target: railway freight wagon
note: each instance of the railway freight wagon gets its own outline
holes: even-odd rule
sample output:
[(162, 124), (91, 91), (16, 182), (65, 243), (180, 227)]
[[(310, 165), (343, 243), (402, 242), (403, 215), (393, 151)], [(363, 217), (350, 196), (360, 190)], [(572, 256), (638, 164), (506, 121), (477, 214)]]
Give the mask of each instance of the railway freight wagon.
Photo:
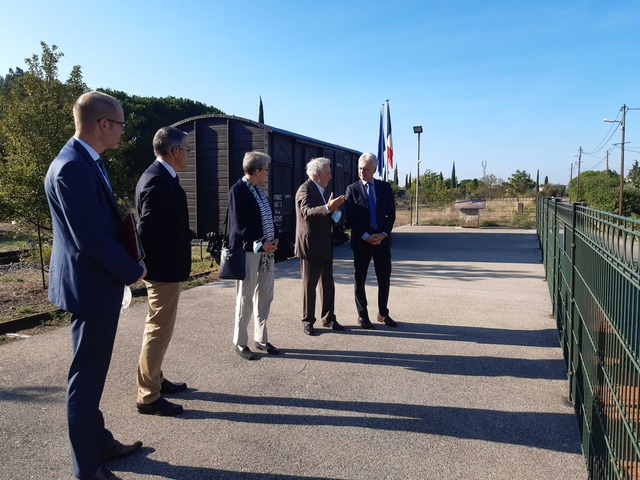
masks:
[[(274, 210), (274, 220), (280, 232), (279, 258), (285, 258), (293, 255), (293, 244), (295, 232), (295, 194), (300, 184), (306, 180), (305, 166), (310, 159), (322, 156), (332, 160), (332, 180), (328, 188), (337, 195), (344, 194), (346, 187), (357, 179), (357, 163), (361, 152), (300, 135), (243, 118), (232, 116), (212, 114), (188, 118), (172, 125), (188, 133), (189, 148), (189, 167), (179, 176), (188, 198), (190, 226), (197, 234), (197, 238), (205, 239), (207, 233), (223, 230), (228, 201), (228, 189), (243, 175), (242, 162), (245, 152), (254, 150), (268, 153), (272, 158), (268, 179), (267, 193)], [(337, 228), (337, 235), (345, 235)]]

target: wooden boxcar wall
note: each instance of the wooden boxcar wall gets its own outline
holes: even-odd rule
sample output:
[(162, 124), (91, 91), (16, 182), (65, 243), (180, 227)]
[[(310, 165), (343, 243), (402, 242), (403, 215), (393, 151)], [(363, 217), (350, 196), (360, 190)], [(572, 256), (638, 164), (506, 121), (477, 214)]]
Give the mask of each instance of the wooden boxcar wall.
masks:
[[(344, 194), (347, 185), (357, 180), (357, 163), (359, 152), (327, 144), (323, 142), (276, 129), (245, 119), (220, 115), (212, 115), (186, 119), (173, 125), (188, 133), (188, 143), (192, 150), (189, 156), (189, 168), (179, 176), (187, 194), (191, 227), (197, 234), (198, 238), (205, 238), (208, 232), (223, 230), (230, 186), (243, 176), (242, 163), (245, 152), (253, 150), (268, 153), (272, 158), (267, 191), (274, 210), (274, 219), (284, 241), (282, 249), (291, 249), (295, 227), (295, 193), (300, 184), (306, 180), (305, 166), (310, 159), (321, 156), (329, 158), (332, 162), (332, 181), (328, 187), (336, 195)], [(293, 254), (292, 250), (285, 254)]]

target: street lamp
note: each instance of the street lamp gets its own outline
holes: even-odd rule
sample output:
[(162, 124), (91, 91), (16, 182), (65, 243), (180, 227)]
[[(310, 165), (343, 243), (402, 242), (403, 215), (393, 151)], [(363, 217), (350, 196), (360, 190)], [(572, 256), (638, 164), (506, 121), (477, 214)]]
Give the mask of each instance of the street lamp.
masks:
[(420, 135), (423, 131), (422, 126), (414, 126), (413, 131), (418, 135), (417, 140), (417, 162), (416, 185), (416, 225), (419, 226), (419, 202), (418, 204), (419, 198), (419, 176), (420, 154)]
[(604, 122), (613, 123), (620, 123), (621, 127), (622, 140), (621, 147), (620, 183), (619, 190), (619, 204), (618, 215), (622, 216), (623, 212), (623, 197), (624, 175), (624, 155), (625, 133), (625, 118), (628, 108), (625, 104), (621, 107), (622, 115), (622, 119), (621, 121), (610, 119), (603, 119)]

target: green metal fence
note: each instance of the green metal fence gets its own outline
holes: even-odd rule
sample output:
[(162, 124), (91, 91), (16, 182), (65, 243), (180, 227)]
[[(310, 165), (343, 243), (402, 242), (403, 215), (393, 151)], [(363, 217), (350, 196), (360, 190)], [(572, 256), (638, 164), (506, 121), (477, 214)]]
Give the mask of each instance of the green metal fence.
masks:
[(582, 439), (582, 446), (591, 479), (609, 479), (640, 480), (640, 266), (640, 222), (576, 204), (563, 203), (556, 200), (539, 198), (537, 202), (537, 229), (554, 312), (569, 379), (569, 394), (575, 408)]

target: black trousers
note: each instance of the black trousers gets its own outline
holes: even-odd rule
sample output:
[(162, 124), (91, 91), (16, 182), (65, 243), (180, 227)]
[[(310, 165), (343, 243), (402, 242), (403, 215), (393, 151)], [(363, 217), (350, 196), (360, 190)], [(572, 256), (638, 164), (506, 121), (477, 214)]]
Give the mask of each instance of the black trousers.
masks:
[(359, 240), (352, 246), (354, 257), (355, 279), (355, 301), (358, 314), (362, 319), (369, 319), (367, 308), (367, 300), (365, 288), (368, 270), (371, 260), (373, 259), (378, 286), (378, 313), (383, 316), (388, 316), (389, 312), (388, 307), (388, 302), (390, 285), (391, 267), (391, 256), (390, 243), (388, 237), (378, 245), (371, 245), (363, 240)]

